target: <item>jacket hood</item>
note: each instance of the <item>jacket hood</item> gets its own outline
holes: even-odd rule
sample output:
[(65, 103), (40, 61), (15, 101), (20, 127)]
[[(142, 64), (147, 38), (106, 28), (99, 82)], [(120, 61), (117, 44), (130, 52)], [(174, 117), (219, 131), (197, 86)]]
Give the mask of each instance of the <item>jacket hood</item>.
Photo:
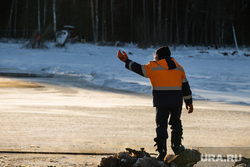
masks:
[(156, 63), (163, 67), (164, 68), (171, 70), (169, 69), (175, 69), (178, 65), (178, 64), (175, 60), (175, 59), (171, 57), (167, 57), (169, 58), (162, 59), (158, 61), (156, 61)]

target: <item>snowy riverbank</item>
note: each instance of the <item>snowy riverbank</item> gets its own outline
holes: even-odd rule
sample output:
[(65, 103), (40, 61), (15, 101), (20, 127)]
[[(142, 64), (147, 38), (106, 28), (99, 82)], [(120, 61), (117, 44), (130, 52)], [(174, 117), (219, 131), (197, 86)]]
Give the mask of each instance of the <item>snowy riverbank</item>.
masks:
[[(124, 64), (116, 58), (116, 54), (119, 49), (126, 51), (130, 59), (142, 64), (146, 64), (153, 59), (153, 54), (157, 48), (140, 49), (133, 45), (127, 45), (123, 47), (101, 46), (90, 44), (84, 44), (80, 43), (67, 45), (67, 49), (55, 47), (53, 43), (49, 44), (49, 49), (32, 49), (20, 48), (25, 44), (0, 43), (0, 58), (1, 56), (0, 67), (1, 71), (8, 69), (36, 73), (54, 74), (73, 75), (79, 77), (83, 80), (88, 81), (93, 84), (100, 86), (149, 94), (151, 93), (151, 88), (149, 80), (131, 72), (124, 68)], [(240, 50), (236, 53), (234, 48), (218, 49), (218, 50), (201, 47), (177, 47), (176, 51), (171, 47), (172, 55), (184, 68), (193, 93), (194, 99), (199, 100), (205, 100), (230, 103), (235, 104), (243, 104), (250, 105), (250, 56), (245, 56), (250, 54), (249, 48)]]

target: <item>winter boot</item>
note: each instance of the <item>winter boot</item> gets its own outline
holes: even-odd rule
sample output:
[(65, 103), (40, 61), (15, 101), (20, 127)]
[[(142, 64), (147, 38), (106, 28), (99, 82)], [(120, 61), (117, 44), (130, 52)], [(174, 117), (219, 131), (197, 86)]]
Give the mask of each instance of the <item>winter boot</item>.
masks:
[(176, 155), (181, 154), (185, 149), (185, 148), (181, 143), (182, 135), (182, 131), (175, 131), (173, 130), (171, 134), (171, 147), (173, 151), (175, 154)]
[(157, 150), (159, 153), (157, 157), (156, 158), (157, 160), (162, 161), (163, 161), (165, 157), (167, 152), (166, 143), (166, 139), (159, 138), (155, 138), (154, 141), (157, 143), (153, 146), (157, 146), (156, 152)]

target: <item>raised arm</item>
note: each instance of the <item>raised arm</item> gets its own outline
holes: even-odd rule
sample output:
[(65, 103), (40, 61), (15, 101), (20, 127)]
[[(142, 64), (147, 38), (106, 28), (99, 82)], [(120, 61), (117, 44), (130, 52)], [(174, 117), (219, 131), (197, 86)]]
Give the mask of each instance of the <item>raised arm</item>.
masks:
[(119, 59), (125, 63), (125, 67), (130, 70), (142, 76), (144, 76), (144, 75), (142, 71), (142, 65), (139, 64), (129, 59), (126, 53), (126, 52), (123, 51), (122, 53), (119, 49), (117, 56)]

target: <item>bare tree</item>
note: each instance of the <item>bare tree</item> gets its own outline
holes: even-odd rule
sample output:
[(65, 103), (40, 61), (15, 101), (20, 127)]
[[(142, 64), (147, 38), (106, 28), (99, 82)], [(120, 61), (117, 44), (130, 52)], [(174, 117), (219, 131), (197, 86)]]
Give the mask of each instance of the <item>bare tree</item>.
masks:
[(54, 35), (56, 32), (56, 0), (53, 0), (53, 17), (54, 31)]
[(94, 42), (96, 43), (98, 40), (98, 0), (95, 0), (95, 4), (94, 5), (94, 0), (90, 0), (91, 4), (91, 13), (92, 23), (92, 27)]
[(205, 16), (206, 14), (205, 19), (206, 17), (205, 22), (205, 46), (209, 45), (208, 44), (208, 23), (209, 19), (208, 21), (209, 11), (209, 1), (207, 1), (206, 6), (206, 11)]
[(162, 4), (162, 0), (159, 0), (158, 3), (158, 18), (157, 22), (158, 28), (157, 27), (158, 31), (158, 41), (161, 42), (162, 42), (162, 26), (161, 22), (162, 18), (162, 13), (161, 15), (162, 11), (161, 8)]
[(147, 32), (146, 17), (146, 2), (147, 1), (143, 0), (143, 28), (144, 26), (143, 34), (144, 40), (143, 38), (144, 44), (147, 40)]
[(106, 29), (107, 31), (106, 22), (106, 7), (105, 9), (106, 1), (104, 0), (102, 0), (102, 41), (105, 42), (106, 38), (106, 31), (107, 33)]
[(28, 5), (28, 3), (29, 5), (28, 0), (26, 0), (25, 9), (25, 16), (24, 17), (25, 19), (23, 23), (23, 33), (22, 37), (25, 38), (26, 36), (27, 34), (28, 36), (28, 31), (26, 30), (27, 26), (28, 14), (28, 9), (29, 11)]
[(95, 39), (96, 39), (95, 34), (96, 36), (94, 29), (95, 31), (95, 24), (94, 11), (94, 0), (90, 0), (91, 8), (91, 16), (92, 20), (91, 18), (92, 22), (92, 28), (94, 41), (96, 42)]
[(111, 29), (112, 35), (112, 39), (114, 39), (115, 32), (114, 29), (114, 1), (116, 0), (112, 0), (110, 1), (111, 5)]
[(176, 23), (176, 28), (175, 26), (176, 30), (176, 35), (175, 39), (174, 48), (175, 49), (177, 45), (179, 45), (180, 42), (179, 37), (179, 28), (178, 13), (178, 0), (175, 0), (175, 9)]
[(211, 8), (210, 15), (211, 16), (210, 19), (210, 41), (211, 39), (210, 43), (211, 47), (214, 43), (214, 16), (211, 14), (215, 12), (213, 11), (214, 7), (211, 1), (212, 0), (209, 0), (210, 8)]
[(133, 4), (133, 0), (131, 0), (131, 6), (130, 19), (130, 29), (131, 33), (130, 31), (130, 38), (132, 44), (133, 38), (133, 20), (134, 22), (133, 17), (133, 11), (134, 7)]
[[(163, 20), (164, 18), (163, 29), (163, 38), (162, 42), (165, 44), (167, 43), (169, 46), (169, 13), (171, 12), (165, 11), (165, 14)], [(169, 0), (167, 0), (165, 4), (166, 8), (165, 6), (166, 9), (169, 8), (170, 5)]]
[(16, 37), (16, 30), (17, 16), (17, 0), (15, 2), (15, 14), (14, 27), (14, 37)]
[(47, 7), (47, 0), (44, 0), (44, 7), (43, 20), (43, 25), (45, 28), (46, 23), (46, 19)]
[(189, 6), (190, 0), (186, 0), (185, 11), (185, 16), (184, 31), (184, 45), (186, 45), (187, 47), (188, 41), (188, 17), (189, 11), (188, 13), (189, 9)]
[(9, 37), (11, 33), (11, 27), (12, 19), (13, 11), (15, 3), (16, 0), (12, 0), (11, 8), (10, 13), (9, 19), (7, 27), (6, 35), (5, 36)]
[(37, 0), (38, 4), (38, 33), (40, 36), (41, 32), (41, 27), (40, 14), (40, 0)]
[(171, 11), (170, 24), (170, 43), (172, 46), (173, 42), (173, 18), (174, 4), (174, 0), (172, 0), (171, 7)]
[(238, 51), (238, 45), (235, 31), (234, 24), (233, 22), (232, 24), (232, 28), (234, 40), (235, 46)]
[(98, 30), (99, 26), (99, 22), (98, 11), (98, 0), (96, 0), (95, 3), (95, 22), (96, 20), (95, 26), (96, 40), (95, 38), (96, 43), (98, 40), (98, 38), (99, 34), (98, 36), (99, 28)]
[(155, 44), (156, 40), (156, 0), (153, 0), (153, 41)]

